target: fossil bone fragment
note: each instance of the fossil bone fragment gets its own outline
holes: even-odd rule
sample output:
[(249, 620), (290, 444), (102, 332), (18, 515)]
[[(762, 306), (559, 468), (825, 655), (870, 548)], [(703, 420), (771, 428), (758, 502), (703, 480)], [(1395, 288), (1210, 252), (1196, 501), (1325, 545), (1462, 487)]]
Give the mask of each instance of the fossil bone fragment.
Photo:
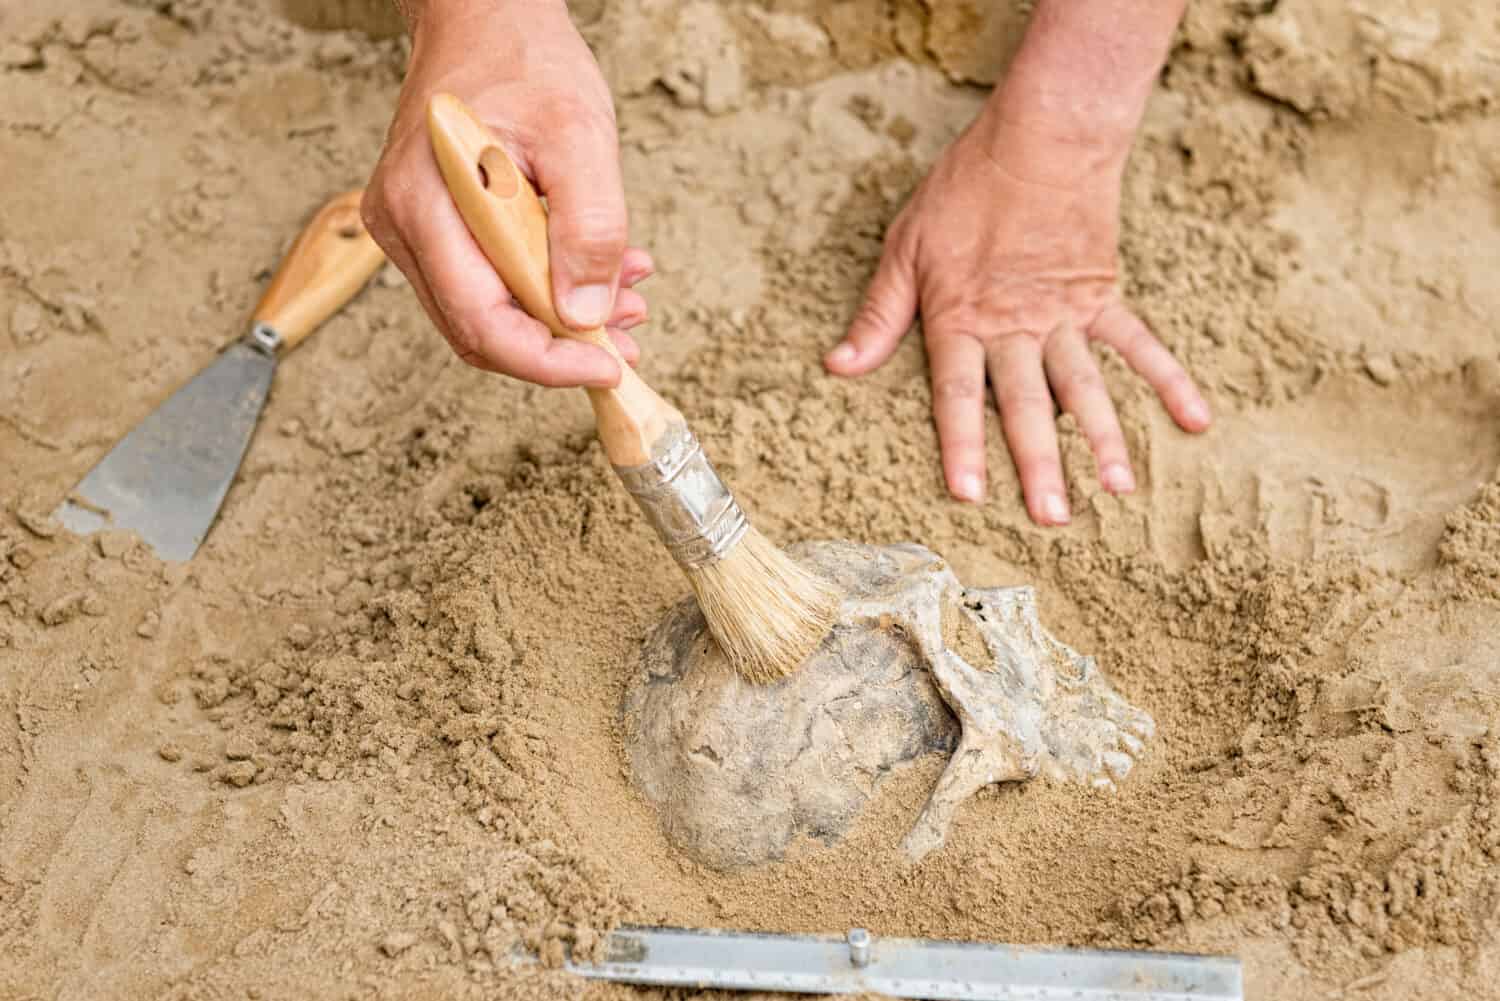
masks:
[(938, 555), (914, 543), (880, 547), (827, 541), (793, 548), (794, 555), (838, 584), (846, 595), (836, 628), (798, 672), (773, 686), (747, 685), (727, 666), (690, 599), (672, 609), (645, 644), (641, 671), (625, 700), (627, 735), (633, 778), (658, 811), (672, 843), (704, 864), (723, 869), (779, 859), (795, 837), (806, 835), (831, 843), (841, 838), (888, 773), (927, 753), (947, 753), (949, 762), (903, 844), (913, 861), (940, 847), (961, 803), (985, 785), (1044, 776), (1108, 789), (1127, 774), (1154, 728), (1150, 716), (1121, 699), (1093, 662), (1054, 638), (1038, 621), (1032, 588), (965, 588)]

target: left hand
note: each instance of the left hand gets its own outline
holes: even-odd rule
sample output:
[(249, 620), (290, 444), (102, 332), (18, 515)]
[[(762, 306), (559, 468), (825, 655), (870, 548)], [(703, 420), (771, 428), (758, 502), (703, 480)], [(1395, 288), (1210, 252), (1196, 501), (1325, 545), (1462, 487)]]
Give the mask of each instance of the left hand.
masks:
[(985, 495), (984, 405), (987, 372), (1030, 515), (1040, 525), (1062, 525), (1071, 520), (1056, 434), (1054, 403), (1075, 416), (1097, 459), (1100, 483), (1112, 493), (1130, 493), (1136, 484), (1117, 414), (1088, 343), (1096, 339), (1112, 347), (1154, 388), (1179, 426), (1196, 433), (1210, 425), (1210, 410), (1189, 375), (1125, 302), (1117, 286), (1118, 207), (1127, 148), (1063, 141), (1033, 123), (1005, 120), (992, 105), (946, 150), (887, 231), (883, 255), (861, 308), (844, 340), (829, 352), (824, 363), (835, 375), (858, 376), (876, 369), (890, 357), (920, 309), (932, 383), (933, 406), (948, 489), (960, 499), (979, 503)]

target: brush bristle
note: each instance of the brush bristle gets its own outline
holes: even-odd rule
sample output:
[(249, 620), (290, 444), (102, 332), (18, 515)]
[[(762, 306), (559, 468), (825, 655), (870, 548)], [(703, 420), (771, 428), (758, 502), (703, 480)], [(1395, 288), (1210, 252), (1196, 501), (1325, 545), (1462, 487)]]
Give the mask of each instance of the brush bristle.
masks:
[(751, 526), (725, 556), (711, 565), (685, 570), (709, 627), (733, 668), (748, 682), (768, 685), (789, 676), (811, 655), (834, 626), (842, 597), (832, 584), (798, 564)]

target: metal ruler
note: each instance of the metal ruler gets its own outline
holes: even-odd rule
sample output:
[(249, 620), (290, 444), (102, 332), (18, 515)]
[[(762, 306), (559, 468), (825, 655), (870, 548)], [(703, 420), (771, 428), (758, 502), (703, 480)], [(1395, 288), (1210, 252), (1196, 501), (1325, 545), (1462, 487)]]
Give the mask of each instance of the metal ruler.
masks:
[(606, 959), (597, 965), (568, 962), (567, 970), (587, 978), (646, 985), (824, 994), (876, 993), (893, 997), (957, 1001), (1243, 1001), (1242, 973), (1238, 959), (1151, 952), (1052, 949), (898, 938), (877, 938), (864, 929), (853, 929), (844, 936), (802, 936), (659, 928), (623, 927), (605, 939)]

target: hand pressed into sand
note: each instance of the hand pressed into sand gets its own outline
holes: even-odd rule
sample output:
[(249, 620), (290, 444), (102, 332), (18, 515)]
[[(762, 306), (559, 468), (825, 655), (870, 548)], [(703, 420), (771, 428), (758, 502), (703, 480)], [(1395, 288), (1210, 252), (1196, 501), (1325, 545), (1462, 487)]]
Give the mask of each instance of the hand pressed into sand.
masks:
[(1178, 424), (1189, 431), (1203, 431), (1211, 421), (1208, 406), (1182, 367), (1127, 305), (1117, 287), (1118, 204), (1127, 146), (1068, 142), (1003, 116), (993, 104), (949, 147), (890, 227), (879, 268), (845, 340), (829, 353), (825, 363), (833, 373), (857, 377), (885, 363), (920, 311), (930, 370), (934, 410), (948, 488), (958, 499), (978, 502), (985, 494), (984, 408), (987, 373), (1031, 517), (1040, 524), (1061, 525), (1070, 519), (1055, 426), (1055, 404), (1073, 414), (1096, 455), (1101, 485), (1112, 493), (1130, 493), (1136, 484), (1117, 414), (1088, 343), (1094, 339), (1110, 346), (1155, 389)]
[(429, 98), (438, 91), (458, 95), (504, 138), (507, 151), (549, 200), (553, 291), (563, 320), (580, 331), (604, 325), (626, 361), (634, 365), (640, 350), (627, 330), (646, 320), (646, 301), (631, 288), (652, 274), (654, 263), (644, 250), (627, 247), (627, 222), (612, 98), (594, 60), (560, 2), (504, 6), (465, 0), (412, 0), (402, 6), (412, 23), (413, 54), (383, 154), (368, 185), (362, 212), (370, 233), (407, 277), (434, 324), (464, 362), (547, 386), (613, 387), (621, 378), (618, 363), (599, 347), (557, 337), (517, 307), (451, 202), (429, 145), (426, 116)]

